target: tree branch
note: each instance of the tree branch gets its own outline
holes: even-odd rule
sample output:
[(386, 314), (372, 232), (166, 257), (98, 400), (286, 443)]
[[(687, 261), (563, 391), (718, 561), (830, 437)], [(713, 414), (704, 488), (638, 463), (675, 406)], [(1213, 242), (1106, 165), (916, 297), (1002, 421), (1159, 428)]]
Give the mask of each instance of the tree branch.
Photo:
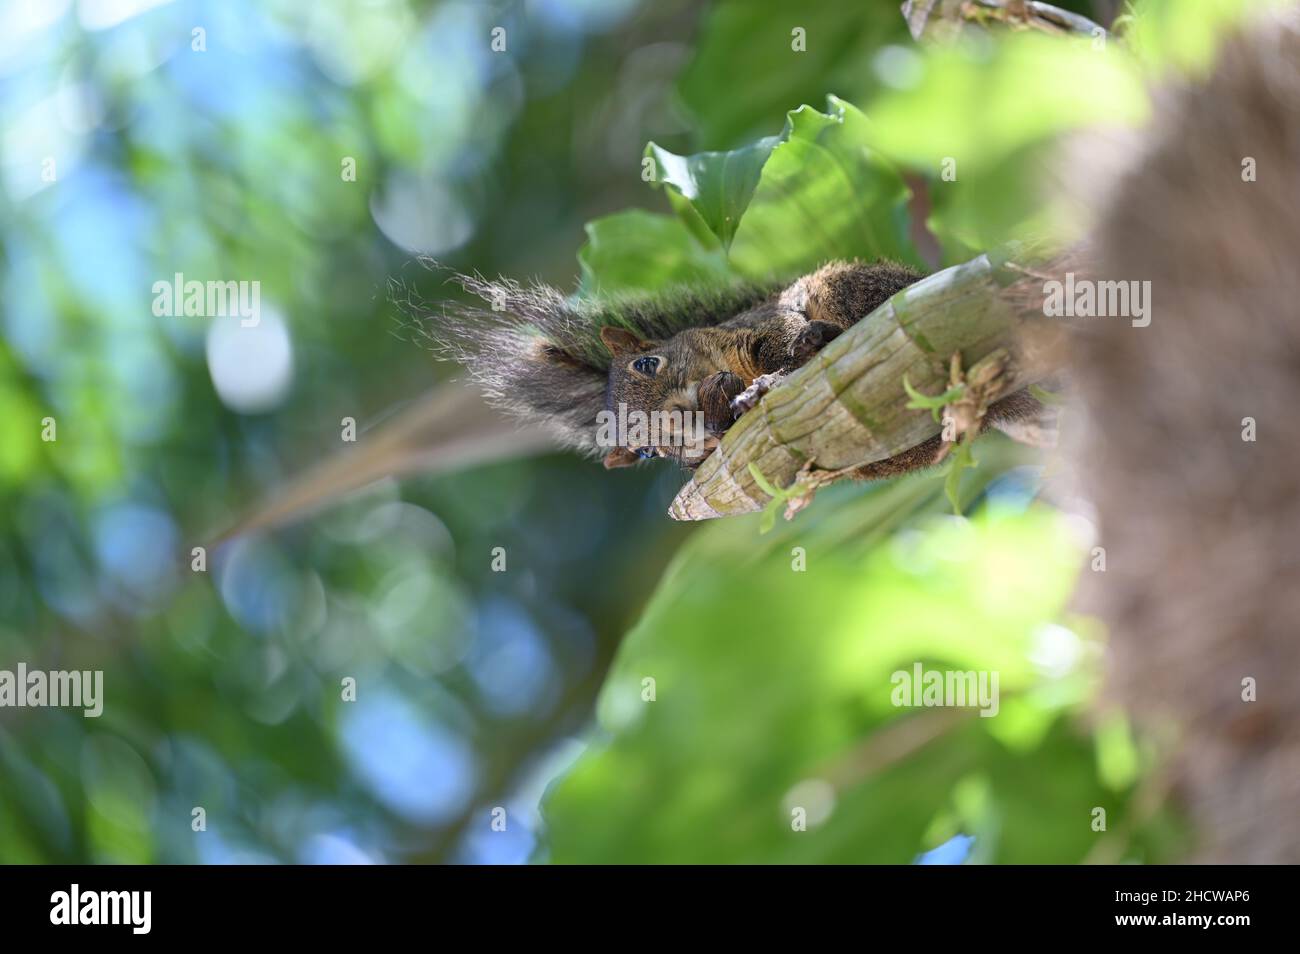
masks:
[(743, 415), (673, 501), (668, 513), (676, 520), (697, 520), (758, 511), (771, 499), (749, 472), (752, 462), (770, 485), (784, 489), (809, 465), (820, 471), (840, 470), (892, 457), (941, 432), (931, 413), (908, 408), (904, 374), (914, 389), (933, 395), (948, 389), (950, 357), (959, 352), (966, 368), (1002, 349), (1007, 357), (994, 401), (1044, 377), (1060, 365), (1059, 330), (1045, 321), (1034, 321), (1016, 306), (1011, 288), (1027, 274), (1020, 266), (983, 256), (937, 273), (900, 292), (830, 344)]

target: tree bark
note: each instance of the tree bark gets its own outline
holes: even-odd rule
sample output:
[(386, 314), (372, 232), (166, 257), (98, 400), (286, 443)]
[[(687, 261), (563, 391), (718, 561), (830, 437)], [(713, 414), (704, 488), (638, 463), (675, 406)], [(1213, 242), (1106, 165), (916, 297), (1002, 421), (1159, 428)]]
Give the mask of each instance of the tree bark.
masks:
[[(1174, 740), (1162, 752), (1162, 771), (1194, 820), (1199, 838), (1187, 857), (1200, 862), (1300, 863), (1300, 456), (1300, 268), (1300, 18), (1292, 10), (1228, 44), (1210, 80), (1165, 99), (1160, 120), (1106, 206), (1093, 237), (1101, 275), (1150, 282), (1151, 323), (1099, 322), (1072, 341), (1072, 372), (1084, 425), (1071, 467), (1095, 508), (1107, 572), (1084, 574), (1080, 607), (1105, 619), (1111, 633), (1109, 692), (1156, 737)], [(1096, 167), (1083, 155), (1077, 175)]]

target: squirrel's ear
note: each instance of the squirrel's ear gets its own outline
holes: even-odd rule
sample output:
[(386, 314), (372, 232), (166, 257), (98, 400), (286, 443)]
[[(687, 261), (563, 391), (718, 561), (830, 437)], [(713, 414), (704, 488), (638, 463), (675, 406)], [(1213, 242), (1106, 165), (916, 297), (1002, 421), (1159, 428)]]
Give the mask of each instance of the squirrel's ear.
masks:
[(634, 465), (639, 459), (636, 453), (630, 449), (622, 447), (618, 447), (610, 451), (605, 457), (603, 462), (606, 469), (610, 469)]
[(627, 330), (611, 326), (605, 326), (600, 329), (601, 340), (614, 356), (639, 350), (644, 346), (645, 342), (635, 334)]

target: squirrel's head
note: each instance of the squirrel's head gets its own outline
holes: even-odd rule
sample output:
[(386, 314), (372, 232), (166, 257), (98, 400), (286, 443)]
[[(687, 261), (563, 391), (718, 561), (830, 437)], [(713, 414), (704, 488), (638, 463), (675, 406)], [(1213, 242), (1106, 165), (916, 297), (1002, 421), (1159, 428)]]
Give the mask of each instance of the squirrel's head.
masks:
[[(604, 460), (607, 467), (625, 466), (648, 456), (671, 456), (690, 468), (702, 461), (731, 422), (729, 401), (745, 384), (709, 365), (714, 349), (706, 334), (718, 322), (744, 311), (770, 295), (771, 289), (741, 285), (724, 288), (679, 288), (653, 295), (619, 295), (579, 299), (542, 284), (525, 286), (509, 279), (489, 280), (477, 275), (452, 275), (466, 290), (491, 303), (491, 310), (447, 302), (438, 314), (423, 316), (410, 328), (417, 337), (466, 367), (490, 403), (530, 425), (547, 430), (565, 446)], [(654, 418), (656, 440), (624, 441), (625, 431), (602, 432), (602, 420), (620, 409)], [(683, 439), (699, 436), (699, 410), (705, 414), (705, 453), (687, 454)]]
[(616, 444), (603, 459), (607, 468), (627, 466), (649, 457), (673, 458), (689, 469), (698, 466), (717, 444), (719, 435), (730, 425), (730, 398), (744, 388), (744, 382), (732, 373), (718, 371), (703, 358), (709, 351), (694, 340), (700, 333), (690, 329), (665, 340), (647, 340), (626, 329), (606, 325), (599, 333), (611, 356), (605, 406), (616, 429), (609, 434)]

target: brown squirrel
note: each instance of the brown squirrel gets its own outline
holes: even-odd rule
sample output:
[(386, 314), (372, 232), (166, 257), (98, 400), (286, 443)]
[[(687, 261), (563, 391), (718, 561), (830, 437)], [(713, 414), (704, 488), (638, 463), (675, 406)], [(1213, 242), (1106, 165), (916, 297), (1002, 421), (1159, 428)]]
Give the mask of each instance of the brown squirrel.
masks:
[[(909, 266), (887, 261), (872, 263), (833, 261), (783, 287), (738, 285), (718, 290), (681, 288), (662, 295), (575, 300), (548, 286), (525, 287), (510, 281), (490, 282), (476, 276), (456, 276), (464, 288), (491, 303), (492, 310), (455, 308), (423, 329), (451, 357), (465, 365), (491, 402), (528, 423), (547, 428), (566, 445), (592, 456), (602, 456), (606, 468), (627, 466), (650, 457), (673, 458), (689, 469), (699, 465), (739, 415), (753, 406), (769, 381), (799, 367), (831, 340), (923, 275)], [(602, 414), (619, 412), (661, 416), (665, 426), (656, 441), (626, 440), (612, 444), (598, 439)], [(862, 467), (854, 475), (863, 478), (887, 477), (933, 464), (942, 444), (937, 436), (895, 457)], [(1041, 406), (1023, 391), (993, 406), (986, 423), (995, 426), (1041, 411)], [(698, 411), (704, 427), (702, 446), (692, 446), (680, 423)]]

